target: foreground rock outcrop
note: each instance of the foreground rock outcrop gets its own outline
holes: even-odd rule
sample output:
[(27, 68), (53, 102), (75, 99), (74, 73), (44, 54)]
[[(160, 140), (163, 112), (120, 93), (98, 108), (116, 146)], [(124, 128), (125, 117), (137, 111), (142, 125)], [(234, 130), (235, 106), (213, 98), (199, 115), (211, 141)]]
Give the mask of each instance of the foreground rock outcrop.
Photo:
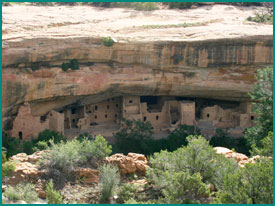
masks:
[(126, 156), (122, 154), (115, 154), (109, 157), (106, 157), (105, 160), (108, 163), (116, 164), (119, 167), (121, 175), (132, 174), (136, 173), (140, 174), (145, 175), (146, 171), (146, 167), (147, 168), (149, 164), (145, 156), (141, 154), (132, 153), (128, 153), (128, 155)]
[[(255, 160), (259, 158), (262, 156), (257, 155), (250, 158), (245, 155), (241, 153), (234, 152), (231, 150), (227, 148), (221, 147), (215, 147), (214, 149), (216, 150), (217, 154), (222, 154), (226, 156), (224, 157), (231, 158), (235, 159), (240, 167), (245, 167), (245, 164), (250, 163), (254, 163), (257, 161)], [(272, 157), (268, 157), (271, 158), (272, 160)]]

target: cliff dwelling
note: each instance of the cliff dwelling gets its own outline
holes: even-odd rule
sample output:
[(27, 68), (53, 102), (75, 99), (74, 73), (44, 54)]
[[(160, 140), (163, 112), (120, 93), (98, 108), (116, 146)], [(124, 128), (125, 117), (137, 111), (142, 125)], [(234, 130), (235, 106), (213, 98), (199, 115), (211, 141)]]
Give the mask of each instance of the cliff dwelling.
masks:
[[(242, 11), (223, 5), (216, 5), (205, 14), (204, 8), (192, 9), (184, 11), (176, 10), (163, 19), (165, 10), (154, 11), (154, 16), (136, 12), (142, 16), (143, 22), (129, 10), (125, 11), (117, 9), (101, 10), (91, 7), (74, 7), (74, 11), (82, 16), (80, 21), (67, 14), (68, 9), (61, 10), (57, 7), (51, 7), (53, 18), (22, 5), (3, 7), (2, 68), (2, 120), (3, 130), (12, 136), (24, 140), (35, 138), (42, 130), (49, 129), (62, 133), (71, 138), (86, 132), (93, 136), (101, 133), (104, 137), (110, 137), (123, 126), (122, 118), (150, 122), (156, 138), (166, 137), (180, 124), (192, 125), (200, 129), (204, 136), (211, 137), (217, 128), (226, 128), (233, 137), (241, 137), (245, 128), (252, 126), (256, 116), (251, 110), (250, 98), (247, 94), (252, 91), (255, 81), (254, 77), (257, 70), (273, 66), (273, 25), (256, 25), (245, 20), (254, 14), (254, 9)], [(30, 18), (26, 15), (13, 15), (26, 12), (34, 17)], [(120, 29), (114, 29), (114, 23)], [(217, 17), (223, 15), (223, 20)], [(98, 15), (85, 15), (93, 13)]]
[(217, 128), (228, 128), (230, 134), (237, 137), (241, 136), (245, 128), (253, 126), (253, 121), (257, 117), (251, 111), (251, 105), (247, 102), (242, 103), (229, 101), (221, 101), (205, 99), (167, 96), (122, 96), (107, 99), (101, 102), (79, 106), (72, 104), (49, 112), (45, 115), (41, 116), (32, 116), (29, 103), (26, 103), (19, 108), (18, 114), (13, 122), (13, 126), (10, 132), (11, 136), (26, 140), (34, 137), (44, 130), (48, 129), (59, 132), (70, 138), (77, 136), (82, 133), (88, 133), (92, 136), (101, 134), (108, 138), (112, 137), (112, 135), (125, 125), (121, 122), (122, 118), (132, 120), (149, 121), (152, 125), (153, 132), (156, 138), (161, 137), (165, 137), (176, 128), (180, 124), (195, 126), (207, 137), (214, 135)]

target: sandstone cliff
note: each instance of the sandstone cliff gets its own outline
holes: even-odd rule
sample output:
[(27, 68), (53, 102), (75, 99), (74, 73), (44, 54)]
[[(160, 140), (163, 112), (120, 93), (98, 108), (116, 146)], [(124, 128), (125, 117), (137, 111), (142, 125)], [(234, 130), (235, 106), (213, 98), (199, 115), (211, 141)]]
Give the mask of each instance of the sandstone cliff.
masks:
[[(98, 102), (111, 97), (126, 95), (155, 95), (178, 96), (206, 98), (239, 101), (248, 101), (248, 92), (252, 89), (256, 69), (273, 64), (273, 25), (261, 25), (245, 23), (245, 18), (249, 15), (253, 14), (254, 10), (240, 11), (235, 7), (224, 5), (214, 6), (185, 11), (173, 11), (169, 10), (163, 18), (163, 10), (146, 13), (122, 9), (113, 9), (101, 11), (90, 7), (34, 7), (16, 6), (3, 8), (2, 79), (2, 101), (3, 129), (10, 129), (10, 124), (22, 103), (29, 101), (33, 115), (43, 115), (54, 108), (59, 108), (73, 103), (79, 105)], [(185, 21), (204, 23), (199, 26), (169, 28), (149, 29), (143, 25), (179, 23)], [(61, 64), (76, 58), (80, 66), (79, 70), (62, 71)], [(109, 47), (104, 46), (102, 36), (112, 36), (115, 40), (114, 46)], [(222, 19), (213, 18), (217, 12), (224, 15)], [(69, 15), (73, 10), (75, 15)], [(23, 12), (18, 15), (13, 15), (18, 12)]]

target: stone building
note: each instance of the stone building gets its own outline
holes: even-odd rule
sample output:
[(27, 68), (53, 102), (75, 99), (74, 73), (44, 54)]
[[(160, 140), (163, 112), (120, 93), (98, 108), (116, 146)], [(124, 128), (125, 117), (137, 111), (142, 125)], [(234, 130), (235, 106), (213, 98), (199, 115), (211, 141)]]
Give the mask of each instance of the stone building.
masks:
[(159, 96), (124, 96), (122, 97), (110, 98), (101, 102), (80, 106), (71, 105), (61, 108), (56, 111), (52, 110), (43, 116), (33, 116), (28, 103), (20, 107), (18, 114), (13, 123), (13, 127), (10, 132), (11, 136), (25, 140), (35, 137), (42, 131), (46, 129), (53, 130), (72, 137), (76, 136), (82, 133), (87, 132), (93, 135), (101, 134), (110, 137), (123, 126), (120, 122), (121, 118), (133, 120), (147, 121), (151, 122), (153, 130), (155, 134), (174, 130), (180, 124), (192, 125), (198, 127), (205, 136), (212, 136), (217, 128), (228, 128), (236, 136), (240, 136), (245, 128), (253, 126), (253, 121), (256, 116), (251, 111), (251, 107), (250, 103), (241, 103), (235, 104), (229, 108), (224, 108), (221, 102), (219, 105), (214, 102), (210, 106), (197, 99), (190, 100), (185, 98)]

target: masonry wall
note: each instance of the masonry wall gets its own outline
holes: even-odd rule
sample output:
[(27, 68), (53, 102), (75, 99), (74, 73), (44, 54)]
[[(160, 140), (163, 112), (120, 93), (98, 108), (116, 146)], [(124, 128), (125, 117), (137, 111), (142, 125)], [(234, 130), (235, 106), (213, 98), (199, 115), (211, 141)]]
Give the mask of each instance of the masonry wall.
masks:
[(47, 117), (49, 120), (49, 129), (60, 133), (64, 134), (64, 113), (60, 113), (53, 110), (51, 110), (47, 116)]
[(181, 118), (180, 122), (181, 124), (185, 124), (188, 125), (193, 126), (195, 121), (195, 102), (182, 101), (181, 103), (180, 101), (180, 106)]
[(24, 105), (19, 108), (17, 117), (15, 119), (13, 123), (13, 127), (10, 133), (11, 137), (19, 138), (23, 140), (29, 140), (38, 136), (38, 134), (46, 129), (49, 129), (49, 120), (47, 119), (41, 121), (39, 116), (32, 116), (31, 111), (28, 103), (25, 103)]

